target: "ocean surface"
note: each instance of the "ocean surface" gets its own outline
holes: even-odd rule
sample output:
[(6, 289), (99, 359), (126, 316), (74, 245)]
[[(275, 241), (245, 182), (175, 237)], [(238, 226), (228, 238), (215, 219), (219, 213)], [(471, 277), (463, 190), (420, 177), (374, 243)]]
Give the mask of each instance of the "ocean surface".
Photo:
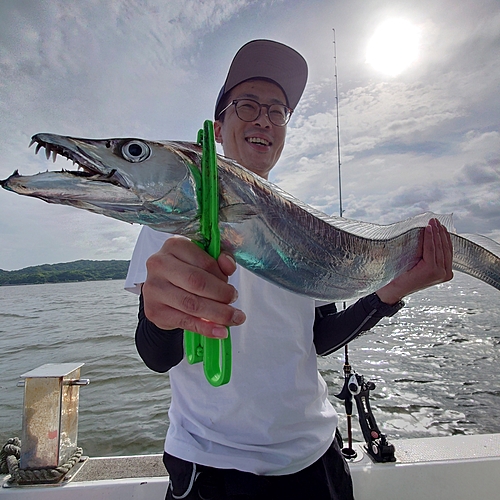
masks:
[[(79, 443), (86, 455), (97, 456), (161, 453), (168, 423), (167, 410), (171, 399), (168, 374), (156, 374), (145, 367), (135, 350), (134, 337), (138, 298), (123, 289), (123, 281), (92, 282), (0, 287), (0, 447), (10, 437), (21, 436), (23, 389), (16, 386), (20, 375), (45, 363), (66, 362), (84, 362), (81, 377), (91, 379), (91, 384), (80, 389)], [(500, 432), (500, 292), (470, 277), (457, 273), (453, 281), (416, 294), (407, 299), (407, 306), (394, 317), (385, 319), (371, 331), (350, 344), (349, 359), (352, 369), (377, 385), (371, 396), (372, 407), (379, 426), (389, 439)], [(325, 358), (319, 358), (319, 368), (329, 386), (330, 399), (340, 415), (340, 429), (346, 437), (346, 423), (342, 402), (335, 398), (343, 385), (344, 349)], [(354, 441), (364, 441), (356, 417), (353, 422)]]

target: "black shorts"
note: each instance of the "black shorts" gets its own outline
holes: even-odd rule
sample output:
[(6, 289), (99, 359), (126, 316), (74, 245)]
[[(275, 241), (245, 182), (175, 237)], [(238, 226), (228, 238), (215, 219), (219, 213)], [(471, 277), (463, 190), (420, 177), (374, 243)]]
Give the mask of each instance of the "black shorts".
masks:
[(335, 438), (333, 443), (324, 455), (314, 463), (302, 470), (294, 474), (278, 476), (261, 476), (232, 469), (218, 469), (190, 463), (165, 453), (163, 459), (165, 465), (170, 476), (170, 483), (167, 491), (166, 500), (254, 500), (353, 500), (353, 493), (351, 477), (347, 463), (341, 453), (338, 442)]

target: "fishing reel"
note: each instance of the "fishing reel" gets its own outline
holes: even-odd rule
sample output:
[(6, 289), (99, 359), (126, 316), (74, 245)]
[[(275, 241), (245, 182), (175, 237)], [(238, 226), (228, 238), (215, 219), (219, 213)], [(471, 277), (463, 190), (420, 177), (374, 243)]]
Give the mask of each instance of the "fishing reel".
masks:
[[(348, 417), (352, 416), (352, 399), (354, 398), (358, 412), (360, 425), (366, 444), (365, 449), (375, 462), (396, 462), (395, 453), (395, 447), (387, 441), (386, 435), (380, 432), (371, 408), (369, 399), (370, 393), (377, 386), (371, 381), (365, 381), (364, 376), (354, 373), (347, 373), (344, 381), (344, 385), (341, 391), (336, 397), (344, 401), (346, 410)], [(346, 458), (354, 458), (357, 454), (351, 447), (341, 450)]]

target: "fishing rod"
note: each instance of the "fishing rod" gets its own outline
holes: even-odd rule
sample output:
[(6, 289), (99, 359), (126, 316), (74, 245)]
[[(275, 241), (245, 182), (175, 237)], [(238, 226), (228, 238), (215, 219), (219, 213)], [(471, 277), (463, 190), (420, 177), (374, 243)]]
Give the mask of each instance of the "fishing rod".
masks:
[[(371, 390), (375, 389), (375, 384), (370, 381), (365, 381), (364, 377), (354, 372), (349, 362), (348, 342), (344, 347), (344, 382), (342, 390), (336, 397), (344, 402), (347, 424), (348, 446), (342, 448), (341, 452), (346, 459), (355, 459), (357, 454), (352, 445), (352, 430), (353, 400), (355, 400), (361, 428), (366, 444), (366, 452), (377, 462), (395, 462), (395, 447), (387, 441), (385, 434), (381, 433), (371, 409), (369, 398)], [(335, 96), (336, 110), (337, 148), (338, 174), (339, 216), (343, 217), (341, 162), (340, 133), (339, 104), (336, 35), (334, 27), (333, 32), (334, 60)], [(346, 309), (346, 302), (343, 302), (343, 309)]]
[[(353, 459), (358, 455), (352, 446), (352, 395), (349, 391), (349, 381), (352, 375), (352, 370), (349, 362), (348, 343), (344, 347), (344, 364), (343, 368), (344, 376), (344, 386), (341, 392), (336, 397), (344, 400), (347, 424), (348, 446), (343, 448), (342, 452), (345, 457)], [(335, 28), (332, 28), (333, 34), (333, 47), (334, 69), (336, 121), (337, 143), (338, 182), (339, 210), (339, 216), (342, 217), (344, 212), (342, 201), (341, 153), (340, 138), (339, 100), (338, 85), (337, 49), (336, 46), (336, 35)], [(343, 309), (346, 309), (346, 302), (343, 302)]]
[(343, 218), (342, 192), (341, 169), (341, 161), (340, 138), (339, 109), (338, 84), (337, 56), (336, 51), (336, 41), (335, 30), (333, 27), (333, 35), (334, 57), (334, 68), (335, 90), (336, 116), (337, 144), (338, 175), (339, 208), (339, 216)]

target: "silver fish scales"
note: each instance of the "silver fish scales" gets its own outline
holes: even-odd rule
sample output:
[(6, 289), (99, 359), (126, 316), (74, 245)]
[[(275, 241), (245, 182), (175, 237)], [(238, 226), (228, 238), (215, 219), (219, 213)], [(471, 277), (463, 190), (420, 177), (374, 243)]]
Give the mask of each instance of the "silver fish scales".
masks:
[[(486, 238), (468, 239), (453, 233), (451, 216), (426, 213), (401, 222), (384, 226), (325, 215), (302, 202), (227, 158), (218, 156), (221, 247), (234, 255), (238, 263), (261, 277), (293, 292), (328, 301), (348, 300), (373, 292), (416, 264), (421, 256), (424, 227), (432, 217), (438, 218), (450, 231), (454, 248), (453, 267), (500, 289), (500, 244)], [(45, 148), (47, 157), (61, 155), (75, 162), (82, 171), (45, 172), (31, 176), (21, 176), (17, 171), (0, 183), (6, 189), (52, 203), (66, 204), (128, 222), (147, 225), (158, 230), (198, 239), (199, 209), (196, 194), (197, 178), (201, 162), (201, 147), (190, 143), (121, 138), (98, 140), (74, 138), (49, 134), (38, 134), (32, 138), (38, 149)]]

